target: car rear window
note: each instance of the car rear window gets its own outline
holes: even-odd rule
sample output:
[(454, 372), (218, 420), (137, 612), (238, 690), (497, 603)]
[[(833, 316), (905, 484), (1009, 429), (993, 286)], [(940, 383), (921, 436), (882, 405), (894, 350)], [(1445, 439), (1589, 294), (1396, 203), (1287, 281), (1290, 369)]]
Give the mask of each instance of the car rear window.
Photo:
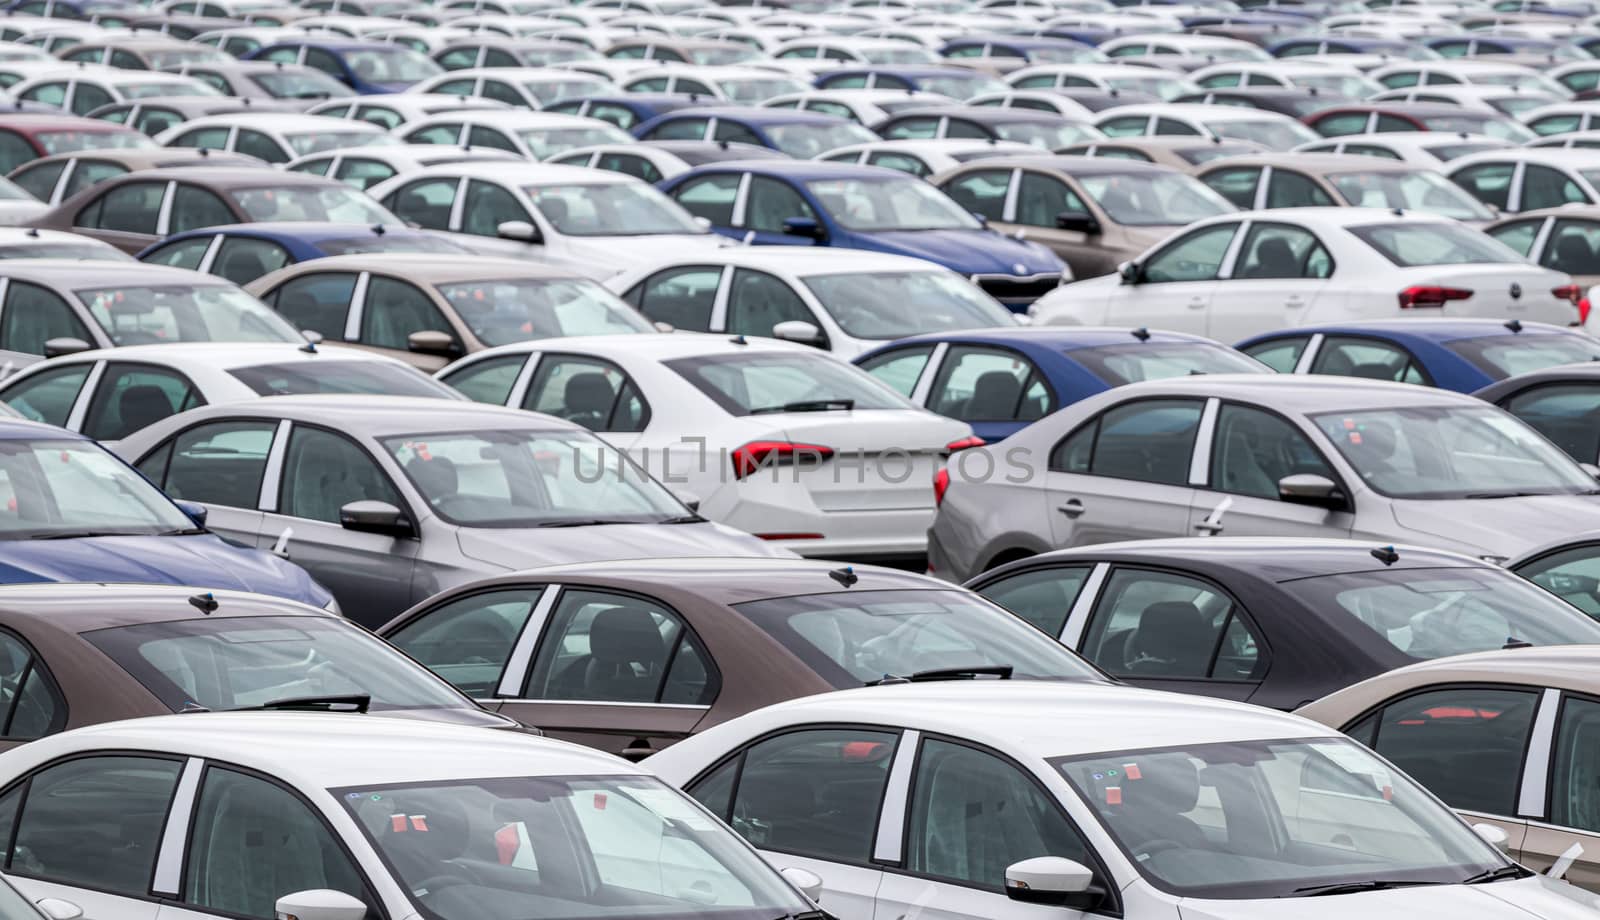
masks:
[(1347, 227), (1349, 232), (1380, 253), (1393, 264), (1403, 267), (1484, 263), (1521, 263), (1526, 261), (1514, 251), (1472, 228), (1443, 222), (1392, 222)]
[(459, 399), (459, 394), (449, 387), (408, 366), (379, 361), (313, 361), (260, 365), (230, 369), (229, 374), (261, 396), (319, 394), (371, 394)]

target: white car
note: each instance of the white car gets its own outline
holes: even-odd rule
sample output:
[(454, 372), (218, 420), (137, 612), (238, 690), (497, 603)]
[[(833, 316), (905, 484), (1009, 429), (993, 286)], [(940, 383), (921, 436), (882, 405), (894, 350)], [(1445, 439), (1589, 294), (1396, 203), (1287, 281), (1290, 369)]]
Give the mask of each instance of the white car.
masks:
[(158, 145), (174, 147), (225, 150), (255, 157), (268, 163), (283, 164), (303, 155), (334, 149), (398, 144), (397, 140), (382, 127), (364, 122), (345, 121), (295, 113), (247, 111), (191, 119), (174, 126), (156, 137)]
[(793, 77), (778, 71), (749, 66), (723, 66), (659, 67), (637, 71), (622, 84), (628, 92), (667, 92), (700, 96), (742, 105), (757, 105), (776, 96), (804, 91), (808, 85)]
[(670, 140), (598, 145), (576, 149), (550, 158), (545, 162), (555, 165), (579, 166), (622, 173), (652, 183), (677, 176), (705, 163), (733, 160), (788, 158), (786, 154), (771, 148), (729, 141)]
[(1371, 71), (1369, 77), (1388, 88), (1440, 85), (1483, 84), (1517, 88), (1524, 91), (1541, 93), (1560, 99), (1570, 99), (1573, 94), (1569, 89), (1537, 70), (1523, 65), (1497, 62), (1491, 56), (1486, 59), (1465, 60), (1409, 61), (1395, 63)]
[(1452, 162), (1446, 175), (1484, 203), (1508, 213), (1554, 207), (1572, 203), (1600, 203), (1600, 167), (1591, 151), (1577, 148), (1515, 148), (1468, 155)]
[(458, 394), (402, 361), (361, 349), (281, 343), (172, 343), (86, 351), (37, 363), (0, 381), (0, 399), (25, 418), (84, 433), (108, 445), (165, 418), (194, 407), (277, 395), (370, 393), (454, 399)]
[(449, 71), (414, 85), (409, 92), (488, 98), (517, 108), (538, 109), (559, 101), (587, 96), (615, 94), (621, 90), (611, 81), (570, 69), (550, 67), (483, 67)]
[(1435, 85), (1406, 87), (1386, 90), (1367, 98), (1372, 102), (1418, 102), (1454, 105), (1477, 112), (1492, 113), (1523, 119), (1532, 111), (1561, 103), (1561, 98), (1552, 95), (1510, 87), (1487, 84), (1445, 86)]
[(370, 196), (398, 207), (397, 216), (422, 228), (449, 232), (456, 241), (483, 254), (533, 259), (565, 267), (600, 281), (626, 270), (638, 261), (688, 251), (717, 249), (732, 245), (731, 241), (702, 227), (686, 210), (648, 184), (624, 174), (582, 167), (516, 163), (458, 163), (431, 167), (385, 181), (369, 189)]
[(1007, 75), (1006, 82), (1015, 89), (1050, 89), (1068, 87), (1093, 88), (1105, 91), (1140, 92), (1166, 101), (1200, 89), (1185, 77), (1158, 69), (1121, 64), (1043, 64), (1019, 69)]
[(369, 122), (391, 130), (408, 123), (445, 113), (468, 111), (504, 111), (512, 108), (505, 103), (483, 98), (407, 92), (336, 99), (315, 105), (307, 110), (307, 114), (335, 118), (352, 119)]
[(452, 147), (429, 144), (396, 144), (392, 145), (367, 145), (356, 148), (342, 148), (302, 156), (290, 161), (285, 167), (288, 171), (307, 173), (339, 179), (363, 191), (394, 176), (409, 174), (431, 166), (471, 162), (525, 162), (524, 158), (510, 152), (486, 148)]
[(1189, 78), (1203, 89), (1218, 89), (1240, 87), (1273, 87), (1307, 89), (1327, 96), (1363, 99), (1382, 90), (1383, 86), (1365, 76), (1357, 68), (1321, 62), (1303, 63), (1291, 58), (1265, 62), (1233, 61), (1211, 65), (1192, 72)]
[(438, 114), (408, 123), (395, 130), (396, 135), (406, 143), (482, 147), (512, 152), (533, 160), (540, 160), (576, 148), (605, 143), (627, 143), (633, 136), (613, 125), (600, 119), (514, 109), (505, 111), (462, 111)]
[(1254, 142), (1275, 151), (1288, 151), (1299, 145), (1316, 140), (1318, 135), (1295, 119), (1270, 111), (1232, 106), (1163, 103), (1121, 106), (1104, 110), (1098, 114), (1094, 125), (1110, 137), (1178, 135), (1196, 135)]
[(87, 65), (81, 69), (62, 66), (59, 70), (39, 74), (14, 85), (7, 90), (14, 100), (57, 106), (72, 114), (82, 115), (102, 106), (149, 96), (178, 97), (221, 97), (216, 89), (194, 78), (151, 71), (124, 70)]
[(857, 250), (819, 251), (811, 247), (730, 247), (711, 254), (684, 253), (614, 277), (606, 285), (650, 318), (679, 330), (773, 337), (823, 348), (846, 360), (887, 341), (924, 333), (1017, 325), (1015, 315), (964, 277), (938, 265), (910, 257)]
[(817, 879), (802, 871), (785, 880), (705, 810), (636, 766), (592, 750), (515, 731), (368, 716), (366, 695), (300, 703), (326, 712), (191, 713), (101, 724), (43, 738), (0, 756), (0, 781), (9, 785), (13, 810), (7, 812), (6, 878), (28, 898), (63, 916), (113, 920), (150, 918), (158, 905), (192, 920), (291, 917), (301, 920), (361, 920), (366, 917), (512, 919), (527, 917), (530, 903), (576, 916), (651, 918), (757, 918), (809, 916), (814, 906), (796, 885), (813, 889)]
[(1420, 131), (1416, 132), (1389, 132), (1346, 135), (1327, 138), (1295, 147), (1292, 152), (1311, 152), (1368, 155), (1398, 160), (1442, 171), (1447, 163), (1472, 153), (1509, 149), (1518, 146), (1510, 141), (1485, 135), (1439, 131)]
[(438, 378), (477, 399), (547, 413), (585, 426), (634, 459), (658, 480), (699, 500), (699, 514), (805, 556), (865, 561), (921, 559), (934, 511), (933, 474), (950, 452), (977, 444), (968, 425), (918, 408), (865, 372), (809, 347), (756, 337), (684, 334), (580, 337), (503, 346), (472, 355), (443, 369)]
[[(1099, 684), (978, 679), (1012, 670), (957, 665), (900, 683), (817, 695), (767, 707), (705, 730), (650, 758), (648, 768), (688, 792), (760, 850), (772, 866), (806, 870), (822, 879), (821, 905), (839, 920), (903, 917), (930, 920), (1066, 920), (1107, 915), (1137, 920), (1450, 916), (1459, 920), (1571, 920), (1592, 914), (1600, 898), (1516, 865), (1501, 850), (1508, 835), (1488, 825), (1470, 827), (1422, 787), (1363, 746), (1309, 720), (1233, 702)], [(876, 614), (869, 593), (859, 603)]]
[(883, 89), (813, 89), (773, 97), (762, 103), (762, 107), (797, 109), (842, 117), (866, 126), (874, 125), (899, 112), (914, 108), (958, 104), (956, 99), (933, 92)]
[(823, 161), (871, 165), (895, 169), (923, 178), (952, 169), (972, 160), (998, 156), (1035, 155), (1040, 153), (1039, 147), (1016, 141), (949, 137), (943, 138), (884, 140), (846, 146), (828, 152), (815, 158)]
[(1232, 342), (1262, 332), (1311, 323), (1417, 315), (1510, 318), (1564, 325), (1574, 322), (1583, 292), (1568, 275), (1531, 265), (1520, 254), (1465, 224), (1417, 212), (1393, 213), (1371, 208), (1296, 208), (1230, 214), (1197, 222), (1120, 267), (1119, 273), (1065, 285), (1037, 300), (1028, 311), (1036, 323), (1090, 325), (1138, 323)]
[[(21, 259), (59, 259), (132, 262), (133, 258), (120, 250), (98, 239), (69, 232), (36, 228), (0, 227), (0, 260)], [(0, 200), (0, 209), (11, 202)]]

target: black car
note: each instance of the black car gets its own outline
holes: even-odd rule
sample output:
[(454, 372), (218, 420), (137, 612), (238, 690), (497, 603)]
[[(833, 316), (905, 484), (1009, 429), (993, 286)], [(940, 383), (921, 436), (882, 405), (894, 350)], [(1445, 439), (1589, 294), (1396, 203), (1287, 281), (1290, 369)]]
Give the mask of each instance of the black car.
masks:
[(1588, 363), (1560, 365), (1524, 373), (1495, 382), (1477, 391), (1473, 395), (1508, 411), (1538, 431), (1581, 464), (1600, 464), (1600, 363)]
[(1600, 531), (1573, 535), (1566, 535), (1553, 542), (1535, 548), (1505, 563), (1507, 569), (1554, 594), (1590, 616), (1600, 621)]
[(1268, 111), (1298, 119), (1334, 104), (1350, 101), (1344, 97), (1320, 92), (1315, 89), (1259, 88), (1229, 89), (1210, 89), (1182, 95), (1172, 100), (1175, 103), (1193, 103), (1245, 107)]
[(1037, 555), (985, 572), (966, 585), (1062, 642), (1111, 675), (1134, 685), (1226, 698), (1288, 711), (1363, 679), (1416, 661), (1510, 646), (1591, 643), (1600, 640), (1600, 625), (1573, 607), (1498, 566), (1446, 551), (1338, 540), (1211, 537), (1094, 545)]

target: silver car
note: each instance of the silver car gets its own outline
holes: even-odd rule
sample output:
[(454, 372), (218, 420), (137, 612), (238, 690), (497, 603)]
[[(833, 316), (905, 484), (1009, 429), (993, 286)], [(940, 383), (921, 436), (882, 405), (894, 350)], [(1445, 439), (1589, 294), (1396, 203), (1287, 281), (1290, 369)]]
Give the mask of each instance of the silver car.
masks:
[(1600, 501), (1594, 476), (1520, 420), (1468, 396), (1405, 384), (1340, 378), (1272, 378), (1228, 375), (1178, 378), (1123, 386), (1077, 403), (992, 446), (955, 453), (935, 484), (941, 503), (929, 536), (929, 565), (940, 576), (961, 581), (995, 565), (1055, 548), (1123, 540), (1194, 535), (1333, 537), (1418, 543), (1503, 561), (1558, 533), (1600, 529)]
[(171, 495), (208, 506), (207, 527), (238, 542), (284, 553), (332, 590), (346, 616), (368, 627), (380, 625), (415, 603), (446, 588), (484, 576), (547, 564), (643, 557), (791, 555), (742, 532), (706, 521), (620, 453), (574, 423), (518, 410), (429, 398), (325, 395), (273, 397), (196, 409), (152, 425), (119, 443), (118, 452)]

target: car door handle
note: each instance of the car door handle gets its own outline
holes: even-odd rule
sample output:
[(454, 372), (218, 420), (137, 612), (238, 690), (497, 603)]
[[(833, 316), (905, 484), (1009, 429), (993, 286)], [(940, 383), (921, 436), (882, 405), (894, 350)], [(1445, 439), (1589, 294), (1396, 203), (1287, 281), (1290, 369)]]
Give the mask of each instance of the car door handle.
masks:
[(1192, 297), (1188, 304), (1189, 308), (1194, 309), (1200, 309), (1207, 306), (1208, 300), (1202, 297)]
[(1216, 535), (1224, 530), (1223, 524), (1206, 520), (1202, 520), (1194, 525), (1193, 528), (1196, 532), (1205, 535)]
[(1084, 513), (1085, 507), (1080, 500), (1074, 498), (1068, 500), (1058, 507), (1058, 511), (1070, 518), (1075, 519)]
[(1305, 302), (1304, 298), (1298, 295), (1292, 295), (1286, 298), (1285, 305), (1291, 307), (1298, 307), (1303, 306)]

